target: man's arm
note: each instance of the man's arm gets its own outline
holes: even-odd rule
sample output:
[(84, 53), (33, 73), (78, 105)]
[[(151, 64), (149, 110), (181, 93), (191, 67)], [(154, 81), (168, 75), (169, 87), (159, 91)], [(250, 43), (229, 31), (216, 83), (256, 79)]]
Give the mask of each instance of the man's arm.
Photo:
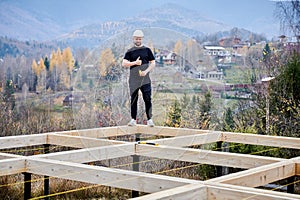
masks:
[(144, 71), (143, 70), (140, 74), (140, 76), (145, 76), (151, 71), (155, 68), (155, 60), (153, 60), (149, 62), (149, 64), (148, 68)]
[(138, 57), (136, 61), (131, 62), (125, 59), (123, 59), (122, 64), (123, 67), (130, 67), (136, 65), (141, 65), (142, 64), (142, 60), (141, 62), (140, 57)]
[(151, 61), (150, 62), (148, 68), (144, 71), (147, 73), (148, 73), (154, 69), (155, 67), (155, 60), (153, 60)]

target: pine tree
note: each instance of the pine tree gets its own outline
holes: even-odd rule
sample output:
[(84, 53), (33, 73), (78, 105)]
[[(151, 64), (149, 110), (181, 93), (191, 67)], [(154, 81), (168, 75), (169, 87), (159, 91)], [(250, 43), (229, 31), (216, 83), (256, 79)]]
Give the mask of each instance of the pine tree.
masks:
[(181, 110), (179, 102), (176, 100), (175, 99), (174, 105), (169, 108), (169, 110), (168, 117), (165, 124), (170, 127), (180, 127), (181, 123)]
[(15, 106), (14, 86), (13, 82), (12, 80), (8, 80), (6, 81), (5, 90), (4, 97), (4, 101), (10, 105), (6, 108), (11, 108), (9, 109), (13, 110)]
[(280, 73), (275, 79), (271, 81), (270, 86), (270, 124), (273, 124), (273, 131), (275, 131), (276, 135), (299, 137), (300, 135), (300, 121), (299, 123), (300, 115), (300, 54), (295, 52), (289, 59), (287, 63), (280, 67)]
[(44, 66), (45, 66), (47, 71), (49, 71), (50, 67), (50, 62), (47, 56), (46, 56), (44, 60)]
[(211, 118), (212, 112), (211, 112), (213, 104), (212, 101), (212, 96), (209, 90), (204, 96), (204, 99), (201, 101), (200, 102), (201, 120), (199, 122), (201, 130), (202, 129), (208, 129), (210, 125)]
[(233, 114), (231, 109), (230, 107), (225, 109), (224, 120), (224, 125), (223, 130), (226, 131), (233, 131), (234, 129), (234, 123)]

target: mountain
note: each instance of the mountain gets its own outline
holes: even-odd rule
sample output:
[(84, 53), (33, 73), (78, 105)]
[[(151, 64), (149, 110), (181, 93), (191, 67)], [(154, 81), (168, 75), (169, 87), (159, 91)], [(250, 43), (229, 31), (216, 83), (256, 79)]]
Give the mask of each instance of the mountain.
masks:
[(22, 56), (36, 58), (44, 57), (45, 55), (49, 55), (52, 51), (57, 49), (57, 45), (56, 44), (52, 44), (48, 42), (47, 43), (43, 42), (31, 41), (23, 41), (6, 37), (0, 36), (0, 58), (2, 58), (6, 56), (7, 55), (14, 56), (12, 57)]
[[(91, 47), (97, 46), (102, 42), (109, 39), (117, 34), (122, 35), (123, 39), (131, 39), (121, 33), (127, 32), (130, 34), (134, 29), (138, 28), (147, 29), (152, 36), (151, 41), (162, 41), (160, 39), (163, 35), (164, 29), (168, 34), (165, 36), (169, 37), (175, 34), (181, 34), (182, 38), (189, 37), (202, 36), (222, 30), (229, 30), (231, 26), (201, 16), (198, 12), (183, 8), (174, 4), (166, 4), (161, 7), (150, 9), (145, 12), (134, 17), (119, 21), (98, 23), (86, 26), (59, 37), (57, 40), (67, 45), (79, 46), (85, 45)], [(169, 41), (167, 39), (164, 43)], [(157, 33), (160, 29), (159, 34)], [(156, 32), (156, 34), (152, 33)]]
[(223, 45), (227, 46), (231, 46), (233, 44), (231, 43), (230, 43), (232, 39), (237, 38), (241, 39), (241, 41), (247, 41), (251, 43), (253, 43), (263, 41), (267, 41), (267, 37), (261, 34), (254, 33), (248, 30), (241, 28), (233, 27), (235, 28), (229, 29), (231, 30), (220, 31), (213, 33), (200, 37), (196, 37), (196, 39), (199, 43), (203, 44), (214, 45), (218, 45), (217, 41), (218, 42), (221, 39), (225, 40)]
[(38, 13), (31, 12), (11, 3), (7, 3), (6, 1), (0, 3), (0, 36), (5, 36), (21, 40), (49, 40), (63, 33), (62, 27), (61, 27), (49, 16)]
[[(0, 36), (6, 36), (9, 38), (14, 38), (25, 41), (31, 40), (55, 42), (58, 46), (65, 47), (65, 46), (94, 48), (106, 42), (111, 43), (121, 44), (125, 46), (131, 39), (131, 34), (134, 29), (139, 28), (143, 29), (146, 33), (145, 42), (151, 42), (156, 45), (165, 45), (180, 39), (184, 40), (188, 38), (204, 38), (208, 35), (216, 33), (219, 35), (231, 31), (232, 26), (223, 23), (203, 16), (199, 12), (184, 8), (184, 7), (169, 3), (156, 8), (149, 9), (135, 16), (121, 20), (110, 21), (91, 23), (89, 19), (82, 19), (80, 23), (75, 25), (77, 21), (62, 19), (50, 15), (45, 12), (45, 9), (35, 10), (14, 2), (14, 0), (8, 1), (3, 0), (0, 4)], [(78, 28), (74, 29), (74, 27), (78, 27), (82, 24), (87, 24)]]
[(172, 3), (168, 3), (163, 5), (162, 7), (150, 9), (144, 13), (136, 17), (148, 26), (163, 25), (168, 27), (166, 28), (179, 28), (179, 30), (184, 30), (184, 33), (189, 34), (201, 33), (206, 34), (230, 29), (232, 26), (223, 23), (203, 16), (199, 12), (182, 7)]

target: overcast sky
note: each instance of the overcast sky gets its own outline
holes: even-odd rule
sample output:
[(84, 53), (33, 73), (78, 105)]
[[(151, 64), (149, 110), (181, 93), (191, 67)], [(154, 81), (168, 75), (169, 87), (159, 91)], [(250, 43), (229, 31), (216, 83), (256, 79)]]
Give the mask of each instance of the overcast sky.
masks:
[(242, 28), (245, 28), (252, 31), (269, 35), (279, 35), (279, 28), (277, 21), (274, 17), (275, 4), (276, 0), (171, 0), (173, 1), (167, 0), (14, 0), (23, 6), (28, 8), (41, 10), (42, 9), (60, 19), (65, 21), (72, 20), (79, 20), (83, 18), (97, 20), (103, 22), (105, 21), (118, 20), (134, 16), (150, 8), (159, 7), (167, 3), (174, 3), (182, 6), (186, 8), (198, 11), (202, 15), (215, 20), (220, 21), (226, 24)]

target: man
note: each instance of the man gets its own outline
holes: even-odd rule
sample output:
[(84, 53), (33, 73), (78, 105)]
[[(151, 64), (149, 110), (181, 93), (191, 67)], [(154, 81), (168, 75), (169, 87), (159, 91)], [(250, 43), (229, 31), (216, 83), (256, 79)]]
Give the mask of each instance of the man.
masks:
[(145, 102), (145, 107), (147, 118), (147, 125), (153, 128), (154, 124), (151, 118), (152, 118), (152, 107), (151, 90), (152, 90), (151, 86), (151, 82), (149, 74), (155, 67), (155, 59), (153, 54), (151, 50), (143, 45), (142, 42), (144, 35), (141, 30), (135, 30), (133, 34), (133, 40), (134, 46), (128, 50), (125, 54), (122, 64), (123, 67), (130, 68), (129, 85), (130, 92), (131, 98), (131, 119), (128, 125), (131, 126), (136, 126), (137, 109), (138, 95), (139, 89), (142, 93), (144, 102)]

